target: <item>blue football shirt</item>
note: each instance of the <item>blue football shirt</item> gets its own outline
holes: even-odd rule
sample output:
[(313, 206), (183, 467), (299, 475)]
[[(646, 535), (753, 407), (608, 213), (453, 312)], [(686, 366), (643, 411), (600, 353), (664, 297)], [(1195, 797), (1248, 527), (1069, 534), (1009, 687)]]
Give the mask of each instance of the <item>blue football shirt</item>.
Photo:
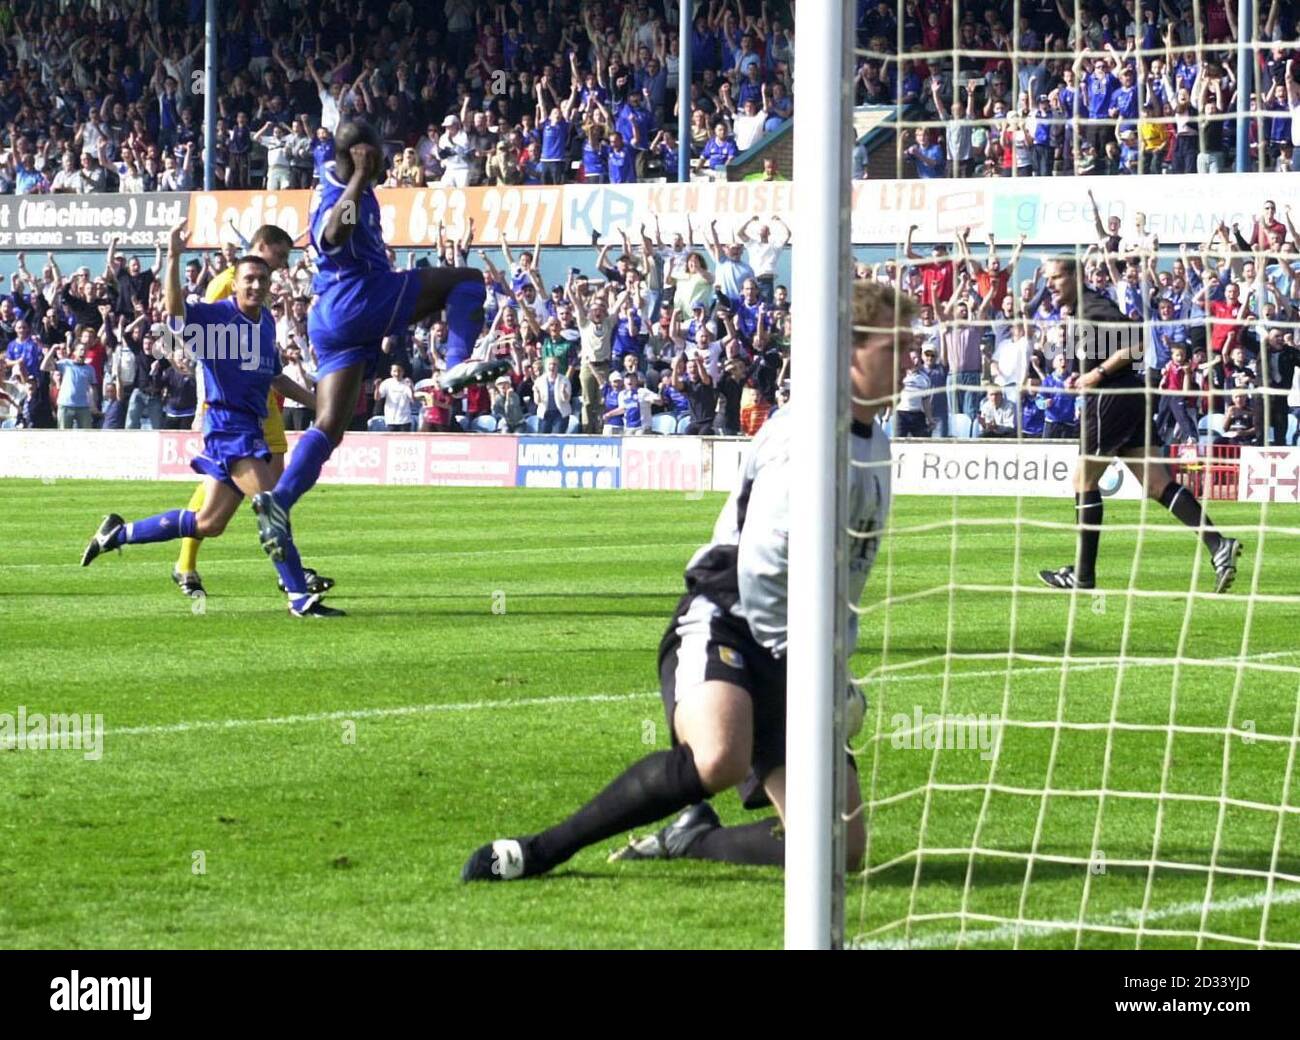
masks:
[(318, 294), (343, 281), (371, 274), (391, 271), (383, 238), (379, 203), (372, 188), (366, 188), (358, 202), (357, 225), (348, 241), (340, 246), (327, 247), (322, 238), (331, 211), (347, 187), (337, 178), (335, 164), (331, 162), (322, 167), (319, 184), (314, 191), (309, 211), (309, 223), (311, 240), (319, 255), (318, 272), (313, 280), (312, 291)]
[(565, 159), (567, 154), (570, 128), (570, 123), (562, 119), (556, 123), (551, 123), (548, 119), (542, 126), (542, 138), (541, 161), (559, 161)]
[(259, 322), (252, 321), (241, 312), (232, 297), (214, 303), (186, 302), (185, 307), (185, 328), (181, 335), (187, 349), (203, 369), (204, 393), (207, 406), (206, 429), (219, 432), (251, 432), (261, 436), (262, 421), (267, 417), (267, 401), (271, 382), (281, 369), (276, 343), (276, 324), (270, 311), (263, 307)]

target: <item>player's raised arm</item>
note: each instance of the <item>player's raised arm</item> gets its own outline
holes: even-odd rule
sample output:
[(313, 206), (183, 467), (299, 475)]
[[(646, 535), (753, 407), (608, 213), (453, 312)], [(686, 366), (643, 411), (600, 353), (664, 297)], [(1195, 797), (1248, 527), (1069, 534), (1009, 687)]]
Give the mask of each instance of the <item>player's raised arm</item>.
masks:
[[(356, 228), (360, 212), (360, 200), (380, 172), (381, 162), (379, 149), (370, 141), (362, 139), (361, 134), (345, 135), (347, 127), (341, 127), (335, 143), (346, 148), (346, 152), (340, 147), (339, 162), (346, 162), (349, 170), (338, 169), (348, 177), (346, 187), (330, 209), (322, 235), (322, 245), (336, 250), (348, 242)], [(354, 128), (359, 124), (346, 124)]]
[(109, 245), (107, 250), (104, 274), (105, 281), (116, 286), (116, 277), (113, 269), (113, 265), (116, 254), (116, 249), (118, 241), (118, 236), (114, 235), (110, 239)]
[(184, 296), (180, 276), (181, 255), (184, 248), (188, 219), (183, 219), (170, 229), (167, 262), (163, 281), (165, 310), (171, 316), (183, 319), (185, 314)]
[(576, 278), (571, 269), (566, 281), (566, 294), (573, 305), (575, 316), (580, 325), (587, 321), (586, 305), (577, 289)]
[(920, 225), (911, 224), (908, 229), (905, 241), (905, 249), (904, 254), (907, 259), (921, 260), (923, 257), (915, 251), (913, 243), (913, 235)]

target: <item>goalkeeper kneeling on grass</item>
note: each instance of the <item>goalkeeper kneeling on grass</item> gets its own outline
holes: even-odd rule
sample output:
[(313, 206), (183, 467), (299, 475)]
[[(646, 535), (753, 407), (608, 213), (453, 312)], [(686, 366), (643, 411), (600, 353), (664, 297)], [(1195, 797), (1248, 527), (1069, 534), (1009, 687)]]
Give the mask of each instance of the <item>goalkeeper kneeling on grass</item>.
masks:
[[(790, 440), (795, 418), (784, 408), (754, 438), (738, 487), (725, 505), (710, 542), (696, 552), (685, 568), (686, 590), (659, 646), (659, 676), (673, 747), (639, 759), (585, 805), (555, 826), (527, 836), (497, 839), (476, 849), (462, 869), (462, 881), (513, 880), (543, 874), (568, 860), (581, 849), (688, 810), (648, 842), (635, 842), (617, 858), (676, 856), (758, 865), (783, 865), (784, 845), (777, 817), (738, 827), (722, 827), (706, 799), (745, 782), (751, 771), (782, 818), (785, 800), (785, 767), (788, 540), (792, 461)], [(900, 346), (898, 329), (910, 331), (915, 305), (884, 284), (856, 282), (853, 291), (854, 340), (849, 374), (853, 399), (850, 456), (847, 585), (851, 604), (860, 600), (887, 518), (890, 502), (889, 441), (876, 419), (897, 395), (907, 354)], [(859, 864), (866, 846), (857, 771), (847, 770), (847, 858), (851, 869)], [(856, 625), (852, 614), (846, 646), (856, 647)], [(796, 687), (792, 709), (803, 707)]]

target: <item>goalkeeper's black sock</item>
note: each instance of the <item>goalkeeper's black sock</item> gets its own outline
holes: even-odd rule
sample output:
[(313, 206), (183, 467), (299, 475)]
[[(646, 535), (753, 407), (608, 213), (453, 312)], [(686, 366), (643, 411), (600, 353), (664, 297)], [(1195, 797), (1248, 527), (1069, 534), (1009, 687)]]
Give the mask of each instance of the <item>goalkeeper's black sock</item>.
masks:
[(700, 779), (691, 749), (684, 744), (669, 751), (656, 752), (635, 763), (584, 806), (560, 824), (534, 836), (526, 842), (525, 873), (530, 875), (546, 871), (567, 860), (582, 848), (633, 828), (652, 823), (709, 797)]
[(1077, 522), (1080, 526), (1078, 537), (1078, 558), (1075, 575), (1078, 582), (1085, 584), (1095, 583), (1095, 569), (1103, 512), (1102, 496), (1099, 490), (1095, 489), (1076, 495)]
[(1194, 529), (1199, 529), (1204, 525), (1201, 535), (1204, 544), (1212, 554), (1218, 550), (1222, 542), (1222, 537), (1213, 526), (1211, 520), (1204, 514), (1201, 506), (1193, 494), (1176, 481), (1171, 480), (1166, 486), (1159, 500), (1182, 524)]
[(784, 840), (779, 817), (770, 817), (747, 825), (713, 828), (694, 840), (684, 853), (684, 857), (746, 865), (767, 866), (784, 866)]

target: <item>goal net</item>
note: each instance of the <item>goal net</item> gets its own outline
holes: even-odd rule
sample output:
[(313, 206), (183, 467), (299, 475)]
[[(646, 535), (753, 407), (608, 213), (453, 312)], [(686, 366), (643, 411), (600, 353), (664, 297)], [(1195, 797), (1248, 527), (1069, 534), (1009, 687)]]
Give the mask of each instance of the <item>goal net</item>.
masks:
[[(1288, 225), (1300, 192), (1262, 174), (1291, 163), (1290, 118), (1300, 121), (1300, 83), (1283, 39), (1297, 39), (1288, 5), (1253, 2), (1242, 25), (1234, 0), (1099, 5), (1070, 1), (945, 4), (860, 4), (853, 63), (855, 101), (887, 114), (856, 146), (853, 165), (871, 200), (921, 198), (914, 215), (896, 219), (894, 241), (855, 242), (854, 275), (892, 283), (921, 304), (921, 316), (896, 332), (906, 389), (890, 415), (894, 509), (862, 604), (853, 676), (871, 700), (866, 725), (846, 741), (860, 775), (867, 853), (845, 879), (841, 942), (853, 948), (1230, 947), (1300, 948), (1300, 653), (1297, 640), (1300, 452), (1297, 448), (1300, 239)], [(1132, 466), (1104, 469), (1095, 589), (1050, 589), (1038, 575), (1079, 562), (1073, 477), (1079, 458), (1080, 353), (1078, 312), (1047, 279), (1064, 255), (1077, 298), (1097, 291), (1143, 328), (1136, 386), (1097, 386), (1088, 393), (1140, 402), (1144, 448)], [(1166, 471), (1203, 509), (1194, 530), (1141, 488), (1143, 462), (1152, 482)], [(1212, 528), (1244, 545), (1235, 584), (1224, 594), (1205, 537)], [(964, 192), (959, 217), (944, 223), (944, 205)], [(1238, 123), (1235, 96), (1244, 90), (1251, 113)], [(796, 92), (803, 117), (817, 102)]]

